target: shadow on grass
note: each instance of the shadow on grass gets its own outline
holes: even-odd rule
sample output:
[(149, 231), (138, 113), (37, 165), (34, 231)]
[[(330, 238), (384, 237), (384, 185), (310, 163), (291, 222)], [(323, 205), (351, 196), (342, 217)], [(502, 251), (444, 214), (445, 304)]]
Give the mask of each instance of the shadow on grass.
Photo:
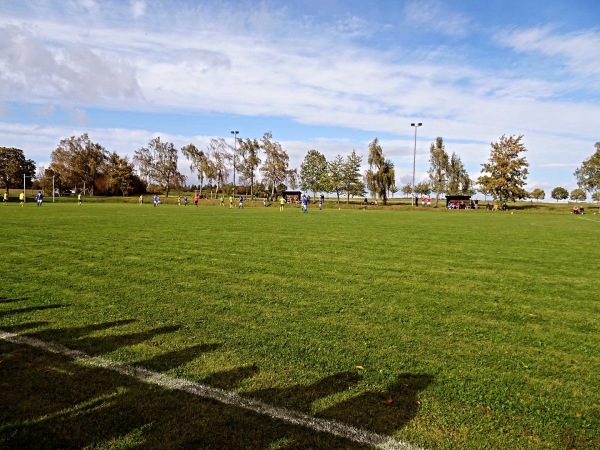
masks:
[[(240, 407), (145, 383), (134, 378), (105, 369), (84, 366), (64, 356), (28, 346), (0, 341), (0, 427), (0, 448), (80, 448), (90, 446), (95, 448), (138, 447), (157, 449), (174, 448), (298, 449), (311, 448), (368, 448), (354, 442), (249, 411)], [(332, 419), (382, 434), (390, 434), (406, 425), (418, 411), (418, 395), (432, 380), (432, 376), (405, 374), (388, 391), (367, 393), (340, 403), (320, 413), (321, 418)], [(98, 355), (153, 339), (158, 335), (177, 331), (179, 326), (168, 326), (128, 334), (89, 336), (94, 333), (133, 323), (136, 320), (121, 320), (78, 327), (45, 329), (27, 333), (26, 336), (48, 342), (55, 342), (91, 355)], [(309, 413), (314, 401), (351, 388), (362, 380), (356, 372), (344, 372), (327, 377), (311, 385), (298, 385), (283, 389), (268, 389), (252, 392), (249, 396), (263, 401), (267, 404)], [(166, 371), (191, 361), (205, 353), (217, 350), (220, 344), (201, 344), (160, 355), (139, 363), (142, 367), (157, 371)], [(260, 370), (255, 364), (215, 374), (202, 381), (206, 385), (223, 389), (234, 389), (240, 382), (257, 374)], [(17, 332), (45, 326), (48, 322), (28, 322), (0, 328), (6, 331)], [(64, 306), (51, 305), (6, 311), (10, 313)]]
[(11, 303), (13, 303), (26, 300), (26, 298), (12, 298), (0, 297), (0, 304)]
[[(397, 381), (384, 391), (378, 391), (368, 392), (339, 403), (332, 407), (318, 414), (319, 418), (330, 419), (342, 422), (380, 434), (390, 435), (408, 424), (416, 415), (419, 409), (419, 395), (433, 380), (433, 376), (424, 374), (410, 374), (406, 373), (399, 376)], [(251, 393), (251, 396), (270, 404), (306, 412), (310, 411), (312, 403), (316, 400), (345, 390), (359, 383), (361, 377), (354, 372), (346, 372), (327, 377), (309, 386), (299, 385), (284, 389), (269, 389)]]
[(160, 449), (185, 448), (212, 449), (258, 449), (279, 448), (286, 449), (331, 448), (359, 449), (368, 447), (323, 433), (319, 433), (230, 405), (225, 405), (182, 392), (146, 384), (135, 379), (108, 370), (82, 366), (63, 356), (45, 352), (38, 349), (0, 341), (0, 381), (3, 394), (0, 398), (0, 447), (5, 448), (111, 448), (118, 447)]
[(62, 304), (53, 304), (49, 305), (32, 306), (23, 308), (13, 309), (2, 311), (0, 311), (0, 319), (8, 316), (37, 311), (60, 308), (66, 306)]
[(134, 365), (155, 371), (163, 372), (182, 365), (193, 360), (201, 355), (201, 354), (214, 351), (219, 348), (219, 344), (201, 344), (156, 356), (147, 360), (140, 362)]
[(342, 420), (347, 423), (365, 428), (381, 434), (390, 434), (408, 424), (416, 415), (419, 409), (419, 393), (425, 389), (433, 380), (433, 376), (425, 374), (412, 374), (406, 373), (399, 376), (397, 381), (384, 392), (369, 392), (342, 402), (323, 412), (319, 416), (323, 418)]
[(250, 365), (216, 373), (204, 379), (202, 382), (210, 386), (227, 390), (232, 390), (239, 386), (239, 385), (244, 379), (251, 378), (259, 372), (259, 368), (255, 365)]
[(122, 347), (134, 345), (147, 341), (161, 334), (171, 333), (180, 329), (180, 326), (166, 326), (144, 331), (124, 334), (97, 336), (86, 336), (93, 332), (101, 331), (135, 322), (133, 319), (129, 319), (77, 327), (44, 330), (26, 334), (27, 336), (47, 342), (55, 342), (64, 345), (69, 348), (82, 351), (93, 356), (97, 356), (117, 350)]
[(269, 389), (252, 392), (251, 396), (272, 405), (293, 409), (305, 412), (309, 412), (313, 402), (319, 399), (345, 390), (359, 383), (361, 378), (356, 372), (346, 372), (326, 377), (311, 385), (296, 385), (288, 388), (280, 389)]
[(16, 333), (30, 329), (44, 327), (50, 325), (50, 322), (46, 321), (39, 321), (37, 322), (29, 322), (21, 324), (11, 325), (3, 326), (5, 325), (0, 325), (1, 329), (7, 332)]

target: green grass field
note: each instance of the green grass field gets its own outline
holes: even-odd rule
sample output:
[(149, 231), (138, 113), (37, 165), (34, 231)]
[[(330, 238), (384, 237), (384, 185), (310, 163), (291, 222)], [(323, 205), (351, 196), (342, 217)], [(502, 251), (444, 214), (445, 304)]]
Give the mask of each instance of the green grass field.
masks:
[[(60, 344), (85, 353), (195, 381), (316, 417), (335, 420), (430, 449), (600, 449), (600, 278), (598, 274), (600, 215), (544, 214), (476, 211), (339, 209), (332, 207), (301, 214), (299, 208), (255, 207), (242, 210), (213, 206), (142, 205), (119, 203), (59, 202), (38, 208), (33, 204), (0, 206), (1, 240), (0, 265), (0, 330)], [(155, 386), (30, 346), (0, 340), (0, 447), (7, 448), (363, 448), (359, 444), (213, 401)]]

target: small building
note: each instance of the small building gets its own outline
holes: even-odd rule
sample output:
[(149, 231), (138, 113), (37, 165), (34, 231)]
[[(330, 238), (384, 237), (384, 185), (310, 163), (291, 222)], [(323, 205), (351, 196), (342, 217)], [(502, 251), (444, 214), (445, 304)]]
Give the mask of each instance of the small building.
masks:
[(470, 208), (474, 207), (470, 195), (446, 195), (446, 208), (449, 208), (451, 204), (456, 206), (452, 209), (463, 209)]
[(296, 203), (300, 201), (303, 195), (302, 191), (290, 191), (286, 190), (282, 192), (283, 199), (284, 198), (286, 202), (287, 203)]

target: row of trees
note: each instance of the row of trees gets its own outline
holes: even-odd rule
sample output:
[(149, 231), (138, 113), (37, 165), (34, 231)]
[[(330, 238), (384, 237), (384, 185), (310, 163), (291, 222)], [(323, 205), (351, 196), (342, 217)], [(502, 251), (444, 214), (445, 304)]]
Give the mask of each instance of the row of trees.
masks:
[(300, 188), (305, 191), (335, 193), (339, 203), (341, 195), (347, 195), (347, 202), (351, 196), (362, 196), (365, 192), (365, 187), (360, 170), (362, 163), (362, 158), (353, 150), (351, 154), (345, 157), (338, 155), (331, 161), (327, 161), (325, 156), (316, 150), (311, 149), (305, 157), (303, 162), (300, 167)]
[[(514, 200), (529, 198), (541, 200), (545, 197), (545, 193), (540, 187), (528, 193), (525, 189), (525, 182), (528, 172), (528, 163), (521, 153), (527, 151), (521, 141), (523, 136), (509, 137), (502, 136), (497, 143), (493, 143), (489, 162), (481, 165), (483, 175), (479, 177), (480, 192), (491, 195), (499, 201)], [(551, 197), (557, 201), (569, 198), (574, 201), (585, 201), (587, 197), (587, 192), (591, 193), (592, 201), (600, 201), (600, 142), (596, 142), (594, 154), (583, 162), (581, 166), (577, 168), (574, 174), (579, 188), (572, 190), (570, 194), (564, 187), (557, 187), (552, 190)]]
[(300, 186), (304, 191), (335, 193), (339, 203), (341, 195), (345, 195), (348, 203), (351, 196), (363, 196), (367, 189), (383, 201), (383, 205), (387, 203), (388, 195), (397, 191), (395, 184), (395, 170), (393, 162), (385, 156), (377, 137), (369, 145), (368, 168), (364, 175), (361, 174), (362, 157), (357, 154), (355, 149), (345, 157), (338, 155), (331, 161), (327, 161), (324, 155), (313, 149), (308, 152), (300, 168)]
[[(145, 192), (148, 186), (158, 186), (168, 194), (171, 189), (181, 187), (187, 179), (178, 169), (179, 152), (185, 157), (200, 181), (200, 189), (207, 184), (217, 192), (228, 190), (231, 177), (243, 187), (243, 193), (264, 194), (287, 188), (315, 192), (334, 193), (339, 200), (343, 194), (347, 198), (364, 195), (367, 190), (386, 203), (389, 195), (397, 192), (394, 163), (385, 156), (378, 139), (374, 139), (368, 146), (368, 170), (361, 175), (362, 158), (354, 150), (347, 156), (337, 155), (331, 162), (315, 149), (308, 150), (299, 170), (289, 168), (289, 155), (268, 131), (261, 139), (236, 139), (233, 147), (222, 138), (212, 139), (204, 150), (190, 143), (179, 150), (171, 143), (162, 141), (159, 137), (150, 140), (147, 146), (138, 149), (131, 160), (107, 151), (99, 144), (92, 142), (87, 134), (62, 140), (52, 153), (50, 166), (36, 171), (35, 161), (26, 159), (22, 150), (13, 148), (0, 148), (0, 182), (5, 189), (21, 186), (24, 178), (28, 185), (36, 178), (39, 186), (50, 191), (52, 184), (59, 189), (75, 188), (91, 194), (128, 195)], [(492, 143), (489, 160), (482, 165), (481, 174), (475, 182), (470, 178), (458, 154), (447, 155), (443, 138), (438, 137), (430, 148), (428, 179), (414, 186), (407, 184), (401, 189), (404, 194), (430, 195), (433, 191), (436, 196), (436, 207), (441, 194), (474, 194), (476, 183), (480, 192), (502, 202), (528, 198), (543, 199), (546, 193), (538, 188), (529, 193), (525, 189), (529, 163), (523, 155), (526, 150), (522, 142), (523, 136), (502, 136), (498, 141)], [(579, 188), (570, 193), (574, 201), (585, 200), (587, 190), (597, 201), (600, 189), (600, 142), (595, 144), (595, 153), (578, 167), (575, 174)], [(559, 200), (568, 198), (569, 193), (561, 187), (552, 190), (552, 198)]]
[[(477, 179), (478, 191), (501, 202), (512, 201), (529, 198), (540, 200), (545, 198), (545, 191), (537, 187), (529, 193), (525, 188), (529, 165), (523, 154), (526, 150), (522, 142), (523, 136), (502, 136), (498, 141), (491, 144), (491, 150), (488, 162), (482, 164), (482, 175)], [(419, 195), (428, 195), (436, 192), (436, 207), (441, 193), (452, 195), (461, 194), (471, 195), (475, 193), (475, 182), (470, 179), (458, 155), (453, 154), (450, 158), (445, 150), (442, 137), (438, 137), (435, 144), (430, 146), (430, 159), (429, 180), (419, 183), (413, 188), (409, 183), (402, 188), (402, 192), (409, 196), (413, 192)], [(586, 191), (591, 193), (592, 201), (600, 201), (600, 141), (595, 146), (595, 153), (574, 172), (579, 187), (570, 192), (559, 186), (552, 190), (551, 197), (556, 200), (564, 200), (568, 198), (574, 201), (584, 201), (588, 198)]]
[[(276, 189), (285, 183), (295, 186), (297, 182), (297, 171), (289, 169), (289, 157), (279, 142), (274, 141), (271, 132), (266, 132), (260, 141), (256, 139), (237, 139), (233, 147), (222, 138), (211, 139), (206, 149), (200, 149), (192, 143), (181, 148), (181, 152), (188, 161), (190, 169), (197, 174), (201, 190), (205, 183), (214, 187), (215, 192), (224, 191), (233, 171), (234, 181), (237, 172), (240, 184), (249, 185), (250, 194), (254, 196), (257, 178), (256, 173), (258, 169), (262, 175), (263, 182), (262, 189), (268, 188), (273, 195)], [(162, 141), (159, 136), (149, 142), (147, 147), (143, 147), (135, 151), (133, 162), (142, 178), (150, 184), (157, 184), (163, 188), (167, 196), (172, 188), (178, 188), (185, 183), (186, 177), (178, 169), (178, 151), (172, 143)], [(262, 152), (264, 161), (258, 156)]]
[[(569, 199), (576, 202), (583, 201), (587, 200), (587, 194), (585, 190), (581, 188), (573, 189), (569, 194), (568, 190), (563, 187), (555, 187), (551, 192), (551, 197), (557, 201)], [(545, 191), (539, 188), (536, 188), (531, 192), (529, 197), (533, 199), (539, 200), (543, 200), (545, 197)], [(592, 200), (597, 202), (600, 201), (600, 191), (596, 191), (591, 193)]]
[[(450, 195), (457, 195), (459, 194), (470, 195), (475, 193), (473, 183), (468, 174), (459, 156), (454, 153), (449, 157), (446, 151), (442, 136), (438, 137), (435, 143), (430, 145), (430, 168), (428, 172), (429, 178), (429, 183), (423, 182), (414, 189), (417, 194), (424, 195), (428, 195), (433, 191), (435, 194), (435, 206), (438, 207), (439, 197), (443, 192)], [(403, 192), (407, 191), (405, 186)]]

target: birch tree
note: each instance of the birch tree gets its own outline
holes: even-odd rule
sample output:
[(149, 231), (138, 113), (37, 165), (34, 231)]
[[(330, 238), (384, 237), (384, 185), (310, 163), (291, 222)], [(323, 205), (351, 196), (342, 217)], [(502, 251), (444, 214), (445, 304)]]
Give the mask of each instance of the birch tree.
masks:
[(250, 184), (250, 193), (252, 197), (254, 193), (254, 187), (256, 180), (256, 171), (261, 162), (259, 155), (261, 148), (261, 146), (257, 139), (248, 139), (245, 140), (239, 139), (238, 144), (240, 160), (237, 166), (240, 174), (240, 180)]
[(172, 143), (161, 141), (160, 136), (150, 140), (147, 147), (142, 147), (135, 151), (133, 161), (137, 165), (139, 172), (142, 177), (155, 182), (164, 188), (167, 198), (171, 188), (179, 186), (185, 182), (185, 176), (179, 172), (177, 164), (178, 160), (178, 151)]
[(230, 148), (224, 138), (215, 138), (211, 139), (207, 149), (209, 156), (209, 161), (207, 166), (207, 170), (210, 178), (216, 182), (216, 191), (218, 192), (229, 178), (230, 172), (228, 163), (232, 160), (233, 155), (229, 150)]
[(194, 144), (190, 144), (181, 148), (182, 153), (190, 162), (190, 170), (196, 172), (199, 181), (200, 187), (200, 194), (202, 194), (202, 187), (204, 183), (205, 177), (208, 171), (210, 170), (208, 157), (204, 151), (198, 148)]
[(369, 155), (368, 160), (369, 168), (366, 173), (366, 182), (370, 191), (376, 193), (385, 206), (387, 203), (387, 193), (391, 186), (395, 185), (395, 172), (394, 165), (391, 160), (385, 158), (381, 147), (376, 137), (369, 146)]
[(446, 178), (449, 161), (448, 155), (446, 152), (442, 137), (438, 137), (435, 144), (431, 144), (430, 149), (430, 168), (428, 172), (431, 188), (436, 195), (435, 200), (435, 206), (437, 209), (440, 195), (446, 191), (447, 182)]
[(265, 159), (260, 169), (260, 171), (263, 176), (263, 181), (267, 181), (267, 186), (271, 186), (271, 195), (274, 195), (276, 189), (279, 184), (283, 184), (286, 180), (288, 176), (289, 156), (282, 147), (279, 142), (273, 141), (273, 137), (271, 132), (265, 132), (261, 141), (261, 148), (265, 155)]

